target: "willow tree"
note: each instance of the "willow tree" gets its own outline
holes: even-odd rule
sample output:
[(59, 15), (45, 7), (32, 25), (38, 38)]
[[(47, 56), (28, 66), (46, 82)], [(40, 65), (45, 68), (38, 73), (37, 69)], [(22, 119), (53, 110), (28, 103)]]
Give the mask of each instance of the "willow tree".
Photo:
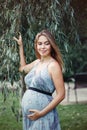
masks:
[(69, 0), (64, 0), (66, 1), (60, 0), (53, 0), (55, 1), (49, 0), (21, 0), (7, 0), (4, 1), (2, 0), (0, 7), (0, 18), (1, 16), (0, 25), (0, 54), (1, 52), (0, 59), (0, 67), (1, 65), (0, 72), (0, 79), (5, 79), (10, 81), (19, 80), (19, 75), (18, 71), (19, 65), (19, 60), (18, 49), (17, 44), (13, 41), (12, 37), (15, 35), (17, 36), (19, 31), (20, 33), (21, 31), (23, 38), (24, 46), (26, 58), (26, 62), (28, 63), (34, 59), (35, 59), (34, 51), (33, 46), (34, 38), (37, 32), (41, 31), (43, 29), (47, 29), (51, 31), (54, 35), (57, 43), (60, 48), (62, 53), (64, 57), (64, 61), (66, 66), (66, 68), (68, 68), (67, 65), (68, 65), (66, 61), (67, 61), (66, 53), (68, 54), (69, 49), (78, 43), (80, 43), (79, 41), (79, 37), (77, 33), (76, 23), (74, 17), (74, 11), (70, 4), (71, 1)]
[[(56, 42), (60, 49), (62, 53), (65, 65), (65, 70), (64, 74), (72, 74), (76, 71), (74, 70), (81, 71), (84, 69), (80, 67), (78, 70), (78, 64), (83, 62), (83, 60), (85, 61), (85, 57), (84, 53), (81, 59), (82, 52), (78, 50), (83, 47), (82, 46), (79, 40), (79, 36), (77, 32), (77, 24), (75, 20), (73, 7), (72, 9), (71, 4), (71, 0), (21, 0), (5, 0), (1, 0), (0, 7), (0, 80), (2, 81), (4, 80), (9, 81), (12, 83), (15, 81), (19, 81), (21, 75), (18, 70), (19, 66), (19, 58), (17, 42), (13, 41), (13, 36), (18, 36), (18, 33), (21, 32), (23, 39), (25, 56), (26, 58), (26, 62), (28, 63), (35, 59), (36, 58), (34, 52), (34, 39), (36, 34), (43, 29), (48, 29), (54, 36), (56, 40)], [(86, 49), (84, 46), (84, 51), (86, 51)], [(84, 66), (83, 67), (87, 64), (84, 62)], [(79, 57), (81, 58), (79, 60), (78, 56)]]
[[(82, 48), (82, 46), (79, 40), (79, 36), (77, 32), (77, 26), (74, 15), (74, 11), (72, 7), (71, 6), (71, 0), (14, 0), (1, 0), (0, 3), (0, 79), (3, 83), (3, 81), (8, 81), (12, 83), (12, 85), (14, 81), (19, 81), (21, 76), (22, 78), (24, 74), (20, 74), (18, 70), (19, 66), (19, 56), (17, 43), (13, 40), (13, 36), (18, 36), (18, 33), (21, 32), (23, 39), (24, 50), (27, 64), (36, 58), (34, 52), (34, 39), (36, 34), (43, 29), (48, 29), (54, 36), (56, 40), (56, 42), (60, 49), (62, 53), (64, 61), (65, 66), (65, 70), (64, 75), (71, 74), (69, 75), (74, 74), (75, 70), (80, 71), (82, 71), (84, 67), (87, 63), (85, 62), (83, 67), (78, 69), (78, 64), (79, 64), (83, 63), (83, 59), (85, 61), (85, 54), (82, 55), (82, 51), (87, 52), (85, 46), (81, 52), (78, 50)], [(25, 86), (19, 85), (19, 89), (20, 87), (23, 93), (25, 89)], [(7, 92), (5, 87), (4, 96), (4, 101), (6, 98)], [(12, 107), (13, 112), (14, 111), (14, 107)], [(23, 81), (22, 84), (24, 83)]]

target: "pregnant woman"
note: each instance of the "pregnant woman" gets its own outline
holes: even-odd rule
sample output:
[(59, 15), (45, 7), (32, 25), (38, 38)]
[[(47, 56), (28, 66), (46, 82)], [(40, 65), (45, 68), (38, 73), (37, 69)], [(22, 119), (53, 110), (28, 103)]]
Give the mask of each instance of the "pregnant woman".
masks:
[[(23, 130), (61, 130), (60, 125), (58, 114), (57, 109), (56, 111), (56, 106), (64, 99), (65, 95), (65, 89), (63, 80), (62, 69), (62, 60), (60, 51), (55, 42), (53, 35), (47, 30), (42, 30), (41, 32), (36, 35), (35, 41), (34, 46), (35, 44), (35, 51), (37, 59), (29, 64), (26, 64), (24, 54), (22, 39), (21, 35), (19, 35), (19, 38), (14, 37), (14, 40), (16, 40), (19, 46), (20, 62), (20, 69), (19, 67), (20, 72), (24, 72), (27, 73), (25, 77), (26, 88), (27, 88), (23, 96), (22, 100), (22, 104), (23, 122)], [(56, 90), (56, 94), (53, 99), (52, 95), (55, 89)]]

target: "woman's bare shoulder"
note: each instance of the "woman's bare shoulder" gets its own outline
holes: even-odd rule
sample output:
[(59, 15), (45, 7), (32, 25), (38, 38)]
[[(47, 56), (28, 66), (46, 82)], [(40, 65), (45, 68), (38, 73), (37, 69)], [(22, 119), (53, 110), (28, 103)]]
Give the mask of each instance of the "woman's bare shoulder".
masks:
[(38, 63), (40, 62), (40, 59), (37, 59), (32, 62), (28, 64), (27, 63), (27, 67), (29, 67), (31, 69)]
[(36, 64), (40, 62), (40, 59), (36, 59), (34, 62), (34, 64)]
[(60, 67), (59, 63), (55, 60), (53, 60), (49, 65), (49, 69), (52, 69), (50, 70), (55, 69), (60, 69)]
[(55, 60), (54, 60), (49, 64), (48, 69), (50, 74), (55, 73), (61, 73), (61, 69), (59, 63)]

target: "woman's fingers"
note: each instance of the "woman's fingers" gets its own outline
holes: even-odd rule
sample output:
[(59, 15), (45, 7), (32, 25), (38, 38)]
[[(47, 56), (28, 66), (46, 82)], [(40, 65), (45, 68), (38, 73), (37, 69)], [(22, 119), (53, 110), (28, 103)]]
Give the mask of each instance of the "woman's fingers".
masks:
[(19, 38), (19, 40), (22, 40), (22, 37), (20, 33)]
[(30, 110), (28, 111), (32, 113), (26, 116), (28, 117), (28, 118), (32, 120), (36, 119), (35, 118), (35, 116), (34, 118), (35, 114), (34, 110)]
[(20, 31), (19, 34), (20, 35), (21, 35)]
[(41, 117), (40, 115), (40, 111), (35, 109), (31, 109), (28, 111), (32, 113), (27, 116), (27, 117), (32, 120), (35, 120)]
[(29, 109), (29, 112), (35, 112), (37, 111), (33, 109)]
[(15, 37), (12, 38), (17, 41), (19, 40)]
[(13, 39), (17, 41), (22, 40), (22, 37), (20, 32), (19, 33), (18, 32), (19, 36), (17, 39), (14, 35)]
[(16, 41), (17, 41), (17, 42), (20, 46), (22, 43), (22, 38), (21, 33), (19, 33), (19, 37), (17, 39), (14, 35), (13, 39)]

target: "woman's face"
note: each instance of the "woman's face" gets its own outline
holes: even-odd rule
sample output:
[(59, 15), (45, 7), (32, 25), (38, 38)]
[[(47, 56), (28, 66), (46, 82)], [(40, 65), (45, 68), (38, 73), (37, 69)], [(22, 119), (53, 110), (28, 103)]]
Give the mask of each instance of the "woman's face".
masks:
[(41, 35), (43, 36), (40, 36), (37, 42), (37, 50), (41, 57), (45, 57), (51, 55), (51, 46), (48, 40), (45, 36)]

